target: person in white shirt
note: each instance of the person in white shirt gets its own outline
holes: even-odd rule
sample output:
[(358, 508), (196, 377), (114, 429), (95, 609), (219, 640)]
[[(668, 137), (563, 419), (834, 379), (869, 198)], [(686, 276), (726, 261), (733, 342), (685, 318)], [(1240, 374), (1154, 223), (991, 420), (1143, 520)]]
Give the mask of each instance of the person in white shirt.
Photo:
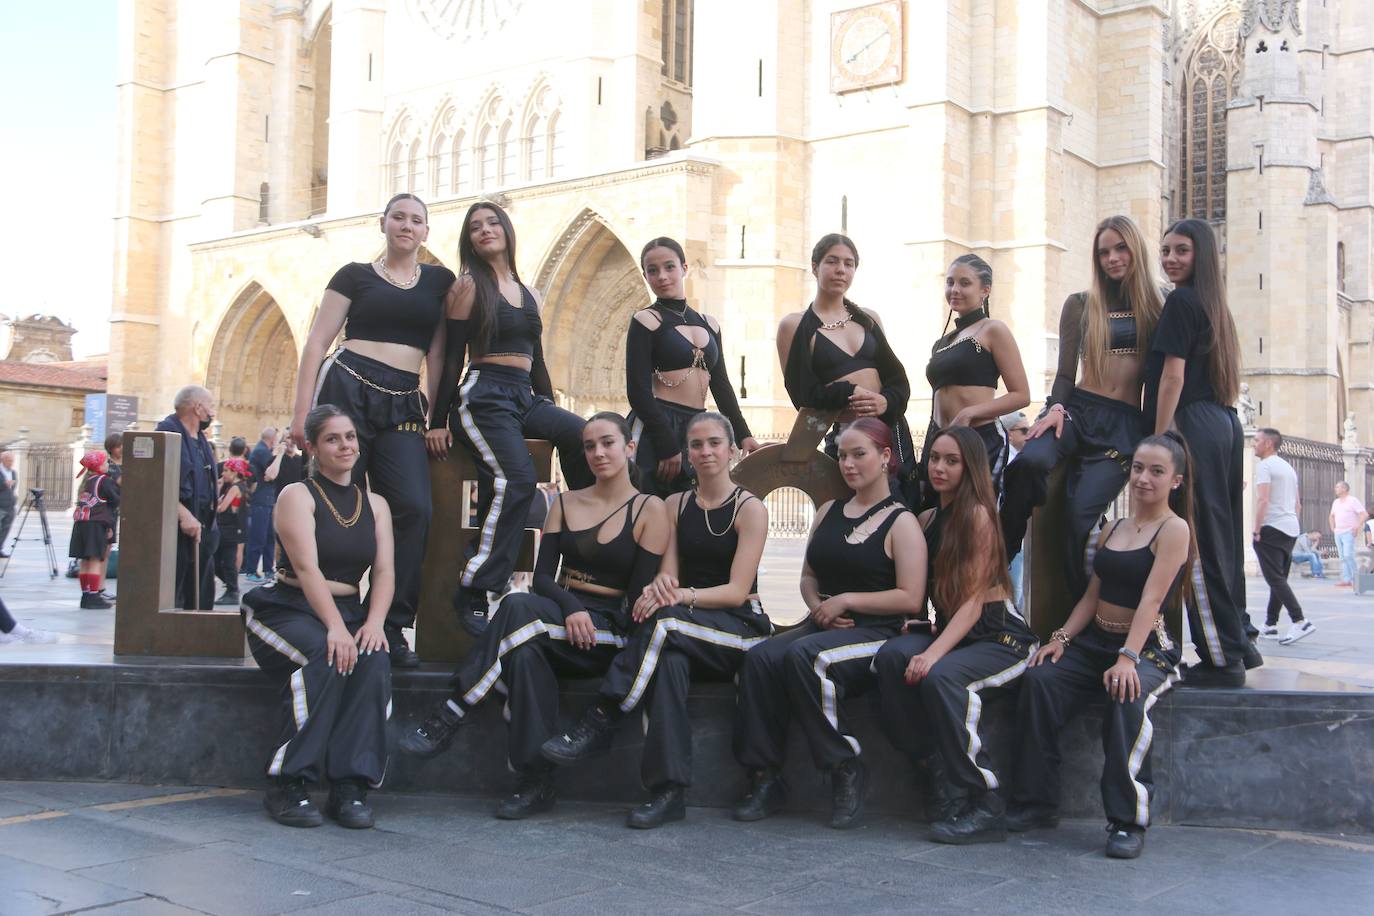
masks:
[(1280, 642), (1287, 645), (1312, 633), (1316, 627), (1304, 617), (1303, 611), (1287, 581), (1292, 562), (1294, 545), (1300, 532), (1299, 521), (1300, 501), (1297, 475), (1292, 466), (1277, 454), (1283, 438), (1277, 429), (1263, 428), (1256, 433), (1254, 451), (1259, 460), (1255, 472), (1255, 499), (1253, 547), (1270, 592), (1265, 621), (1259, 632), (1261, 637), (1277, 638), (1280, 608), (1286, 608), (1292, 624)]

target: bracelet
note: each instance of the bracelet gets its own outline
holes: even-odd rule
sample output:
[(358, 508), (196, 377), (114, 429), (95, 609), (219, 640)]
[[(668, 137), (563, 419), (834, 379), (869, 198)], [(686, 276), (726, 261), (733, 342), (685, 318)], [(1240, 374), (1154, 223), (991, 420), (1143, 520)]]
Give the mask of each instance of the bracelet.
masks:
[(1065, 647), (1068, 647), (1071, 641), (1071, 638), (1064, 628), (1060, 628), (1055, 630), (1051, 635), (1051, 640), (1059, 642)]
[(691, 609), (695, 609), (697, 601), (697, 587), (690, 587), (691, 591), (691, 598), (687, 608)]
[(1118, 650), (1118, 654), (1129, 659), (1135, 664), (1139, 664), (1141, 659), (1139, 654), (1127, 647), (1123, 646)]

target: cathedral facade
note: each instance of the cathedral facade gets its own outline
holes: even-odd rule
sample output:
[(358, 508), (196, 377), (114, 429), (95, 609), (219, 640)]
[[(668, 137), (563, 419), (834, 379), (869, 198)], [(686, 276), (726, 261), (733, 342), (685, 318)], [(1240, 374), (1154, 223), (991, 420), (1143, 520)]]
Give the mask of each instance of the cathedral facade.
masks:
[(1374, 432), (1374, 296), (1370, 289), (1374, 167), (1374, 19), (1365, 0), (758, 0), (229, 0), (121, 0), (119, 188), (109, 391), (139, 395), (150, 413), (190, 380), (216, 391), (227, 433), (288, 417), (298, 355), (326, 281), (341, 264), (375, 258), (383, 248), (376, 217), (391, 193), (413, 190), (431, 205), (426, 258), (455, 268), (462, 213), (481, 196), (502, 202), (518, 229), (520, 274), (545, 293), (545, 346), (555, 387), (571, 410), (624, 409), (624, 337), (631, 313), (651, 301), (636, 263), (640, 246), (657, 235), (679, 238), (689, 255), (688, 299), (722, 323), (726, 355), (748, 419), (759, 433), (784, 435), (792, 421), (772, 338), (779, 319), (811, 299), (810, 246), (827, 231), (853, 236), (862, 256), (851, 298), (878, 311), (913, 380), (912, 428), (924, 429), (930, 394), (920, 372), (944, 322), (943, 273), (954, 256), (974, 250), (994, 266), (992, 312), (1014, 328), (1037, 400), (1048, 391), (1057, 355), (1058, 312), (1066, 295), (1088, 284), (1093, 225), (1110, 213), (1129, 213), (1152, 239), (1176, 216), (1201, 215), (1218, 227), (1227, 245), (1229, 287), (1258, 421), (1307, 438), (1337, 442), (1346, 412), (1355, 412), (1361, 439)]

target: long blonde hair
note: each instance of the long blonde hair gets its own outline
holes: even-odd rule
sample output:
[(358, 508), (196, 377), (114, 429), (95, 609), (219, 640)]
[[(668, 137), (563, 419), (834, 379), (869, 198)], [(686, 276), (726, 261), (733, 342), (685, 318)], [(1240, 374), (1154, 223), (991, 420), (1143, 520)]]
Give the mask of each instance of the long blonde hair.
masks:
[[(1153, 266), (1155, 260), (1139, 228), (1127, 215), (1113, 215), (1100, 222), (1095, 231), (1091, 253), (1093, 266), (1092, 280), (1083, 312), (1082, 348), (1085, 383), (1096, 388), (1106, 376), (1110, 334), (1109, 312), (1128, 304), (1136, 322), (1138, 352), (1143, 355), (1148, 352), (1150, 342), (1162, 312), (1163, 302), (1160, 285)], [(1118, 285), (1111, 280), (1102, 268), (1097, 252), (1100, 235), (1109, 229), (1119, 233), (1131, 254), (1131, 266)]]

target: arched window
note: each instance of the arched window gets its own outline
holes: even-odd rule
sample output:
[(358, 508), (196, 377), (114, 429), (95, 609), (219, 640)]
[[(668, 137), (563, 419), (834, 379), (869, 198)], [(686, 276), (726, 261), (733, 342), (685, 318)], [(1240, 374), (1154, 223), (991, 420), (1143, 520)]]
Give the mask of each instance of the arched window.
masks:
[(549, 177), (558, 177), (566, 172), (566, 163), (565, 132), (560, 129), (560, 116), (558, 111), (553, 111), (547, 119), (547, 130), (549, 153), (549, 162), (548, 173)]
[(511, 121), (507, 120), (500, 129), (499, 136), (500, 184), (511, 184), (518, 178), (517, 167), (518, 146), (513, 135), (513, 127)]
[(477, 152), (479, 164), (478, 168), (477, 185), (478, 190), (485, 189), (498, 181), (497, 168), (497, 150), (492, 128), (488, 125), (482, 127), (478, 141)]
[(425, 180), (426, 168), (425, 157), (418, 137), (412, 141), (409, 152), (408, 171), (408, 184), (406, 189), (413, 193), (423, 193), (425, 189)]
[(404, 191), (406, 178), (403, 145), (398, 139), (392, 146), (388, 160), (388, 184), (392, 195)]
[(472, 180), (472, 170), (471, 151), (466, 142), (466, 135), (461, 131), (456, 134), (452, 142), (451, 152), (453, 164), (453, 188), (456, 194), (465, 194), (471, 190)]
[(1189, 216), (1216, 221), (1224, 220), (1226, 215), (1226, 105), (1239, 89), (1242, 49), (1239, 32), (1240, 14), (1231, 10), (1222, 13), (1203, 29), (1183, 68), (1179, 111), (1181, 117), (1180, 146), (1175, 217)]
[(452, 192), (452, 163), (449, 139), (441, 129), (436, 134), (432, 143), (430, 157), (432, 164), (432, 186), (430, 190), (431, 195), (435, 197), (446, 196)]
[(540, 181), (546, 177), (548, 170), (547, 119), (536, 113), (530, 120), (525, 133), (525, 171), (529, 180)]

